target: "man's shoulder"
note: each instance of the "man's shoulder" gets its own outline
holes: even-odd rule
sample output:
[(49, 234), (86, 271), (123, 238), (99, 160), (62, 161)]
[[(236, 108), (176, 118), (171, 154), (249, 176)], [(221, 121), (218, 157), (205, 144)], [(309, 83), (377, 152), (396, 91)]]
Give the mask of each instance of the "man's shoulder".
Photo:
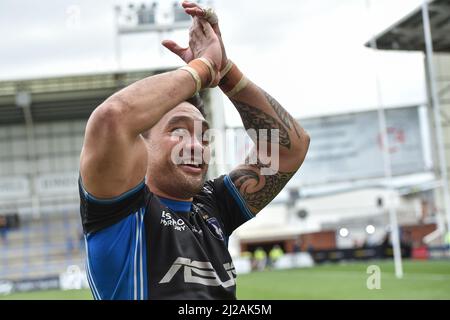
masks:
[(220, 185), (220, 177), (212, 179), (205, 181), (198, 193), (193, 197), (193, 204), (194, 210), (197, 208), (204, 212), (206, 211), (208, 214), (213, 215), (218, 210), (220, 206), (218, 202), (219, 202), (221, 198), (218, 189), (218, 185)]
[(222, 192), (223, 194), (224, 188), (224, 179), (226, 175), (222, 175), (215, 178), (210, 179), (206, 180), (199, 191), (193, 198), (193, 202), (201, 202), (203, 199), (207, 198), (217, 200), (219, 199)]

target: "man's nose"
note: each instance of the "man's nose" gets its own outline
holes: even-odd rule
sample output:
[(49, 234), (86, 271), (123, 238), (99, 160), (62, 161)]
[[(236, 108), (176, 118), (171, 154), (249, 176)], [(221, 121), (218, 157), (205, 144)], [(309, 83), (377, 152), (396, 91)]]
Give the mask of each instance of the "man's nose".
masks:
[(188, 144), (188, 148), (191, 150), (202, 152), (204, 150), (204, 146), (202, 142), (202, 137), (198, 137), (195, 135), (194, 135), (190, 137)]

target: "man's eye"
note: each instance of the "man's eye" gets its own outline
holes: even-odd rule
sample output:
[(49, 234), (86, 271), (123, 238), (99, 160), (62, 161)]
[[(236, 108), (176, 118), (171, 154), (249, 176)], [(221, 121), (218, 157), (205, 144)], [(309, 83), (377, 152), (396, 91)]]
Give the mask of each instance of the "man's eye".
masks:
[(210, 130), (206, 130), (208, 131), (203, 132), (202, 136), (202, 140), (204, 143), (209, 145), (209, 144), (213, 143), (215, 139), (214, 140), (214, 135), (212, 134)]
[(210, 137), (207, 135), (203, 135), (202, 139), (202, 143), (205, 145), (209, 145), (210, 143)]
[(176, 128), (171, 131), (171, 133), (172, 135), (177, 136), (185, 136), (189, 134), (189, 131), (187, 129), (183, 128)]

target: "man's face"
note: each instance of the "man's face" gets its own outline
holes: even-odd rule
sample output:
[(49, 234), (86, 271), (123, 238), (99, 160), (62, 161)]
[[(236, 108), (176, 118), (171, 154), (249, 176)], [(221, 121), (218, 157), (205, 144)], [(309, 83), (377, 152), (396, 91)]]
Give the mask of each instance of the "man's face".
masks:
[(150, 130), (150, 133), (146, 140), (148, 148), (148, 167), (147, 172), (148, 182), (152, 191), (163, 196), (167, 196), (178, 199), (188, 199), (198, 193), (203, 185), (206, 178), (208, 166), (205, 162), (209, 160), (209, 142), (205, 139), (204, 134), (208, 128), (208, 124), (198, 109), (189, 103), (183, 102), (162, 117), (158, 123)]

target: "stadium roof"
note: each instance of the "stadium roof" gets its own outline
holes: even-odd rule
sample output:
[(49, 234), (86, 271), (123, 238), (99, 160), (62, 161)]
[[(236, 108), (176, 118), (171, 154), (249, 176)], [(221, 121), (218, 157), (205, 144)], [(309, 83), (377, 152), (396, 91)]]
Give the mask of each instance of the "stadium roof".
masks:
[(25, 123), (25, 113), (23, 109), (16, 104), (16, 93), (22, 91), (29, 92), (31, 96), (31, 104), (30, 108), (33, 122), (38, 122), (77, 119), (87, 119), (93, 110), (111, 94), (129, 84), (143, 78), (159, 73), (167, 71), (168, 70), (144, 70), (124, 72), (91, 74), (87, 75), (74, 75), (70, 76), (22, 80), (0, 81), (0, 125), (8, 124), (21, 123)]
[[(377, 49), (394, 50), (425, 51), (425, 45), (422, 16), (422, 7), (418, 7), (412, 12), (392, 25), (387, 29), (364, 44), (369, 48), (372, 40), (376, 40)], [(450, 0), (434, 0), (428, 4), (431, 32), (433, 40), (433, 50), (436, 52), (450, 52)]]

